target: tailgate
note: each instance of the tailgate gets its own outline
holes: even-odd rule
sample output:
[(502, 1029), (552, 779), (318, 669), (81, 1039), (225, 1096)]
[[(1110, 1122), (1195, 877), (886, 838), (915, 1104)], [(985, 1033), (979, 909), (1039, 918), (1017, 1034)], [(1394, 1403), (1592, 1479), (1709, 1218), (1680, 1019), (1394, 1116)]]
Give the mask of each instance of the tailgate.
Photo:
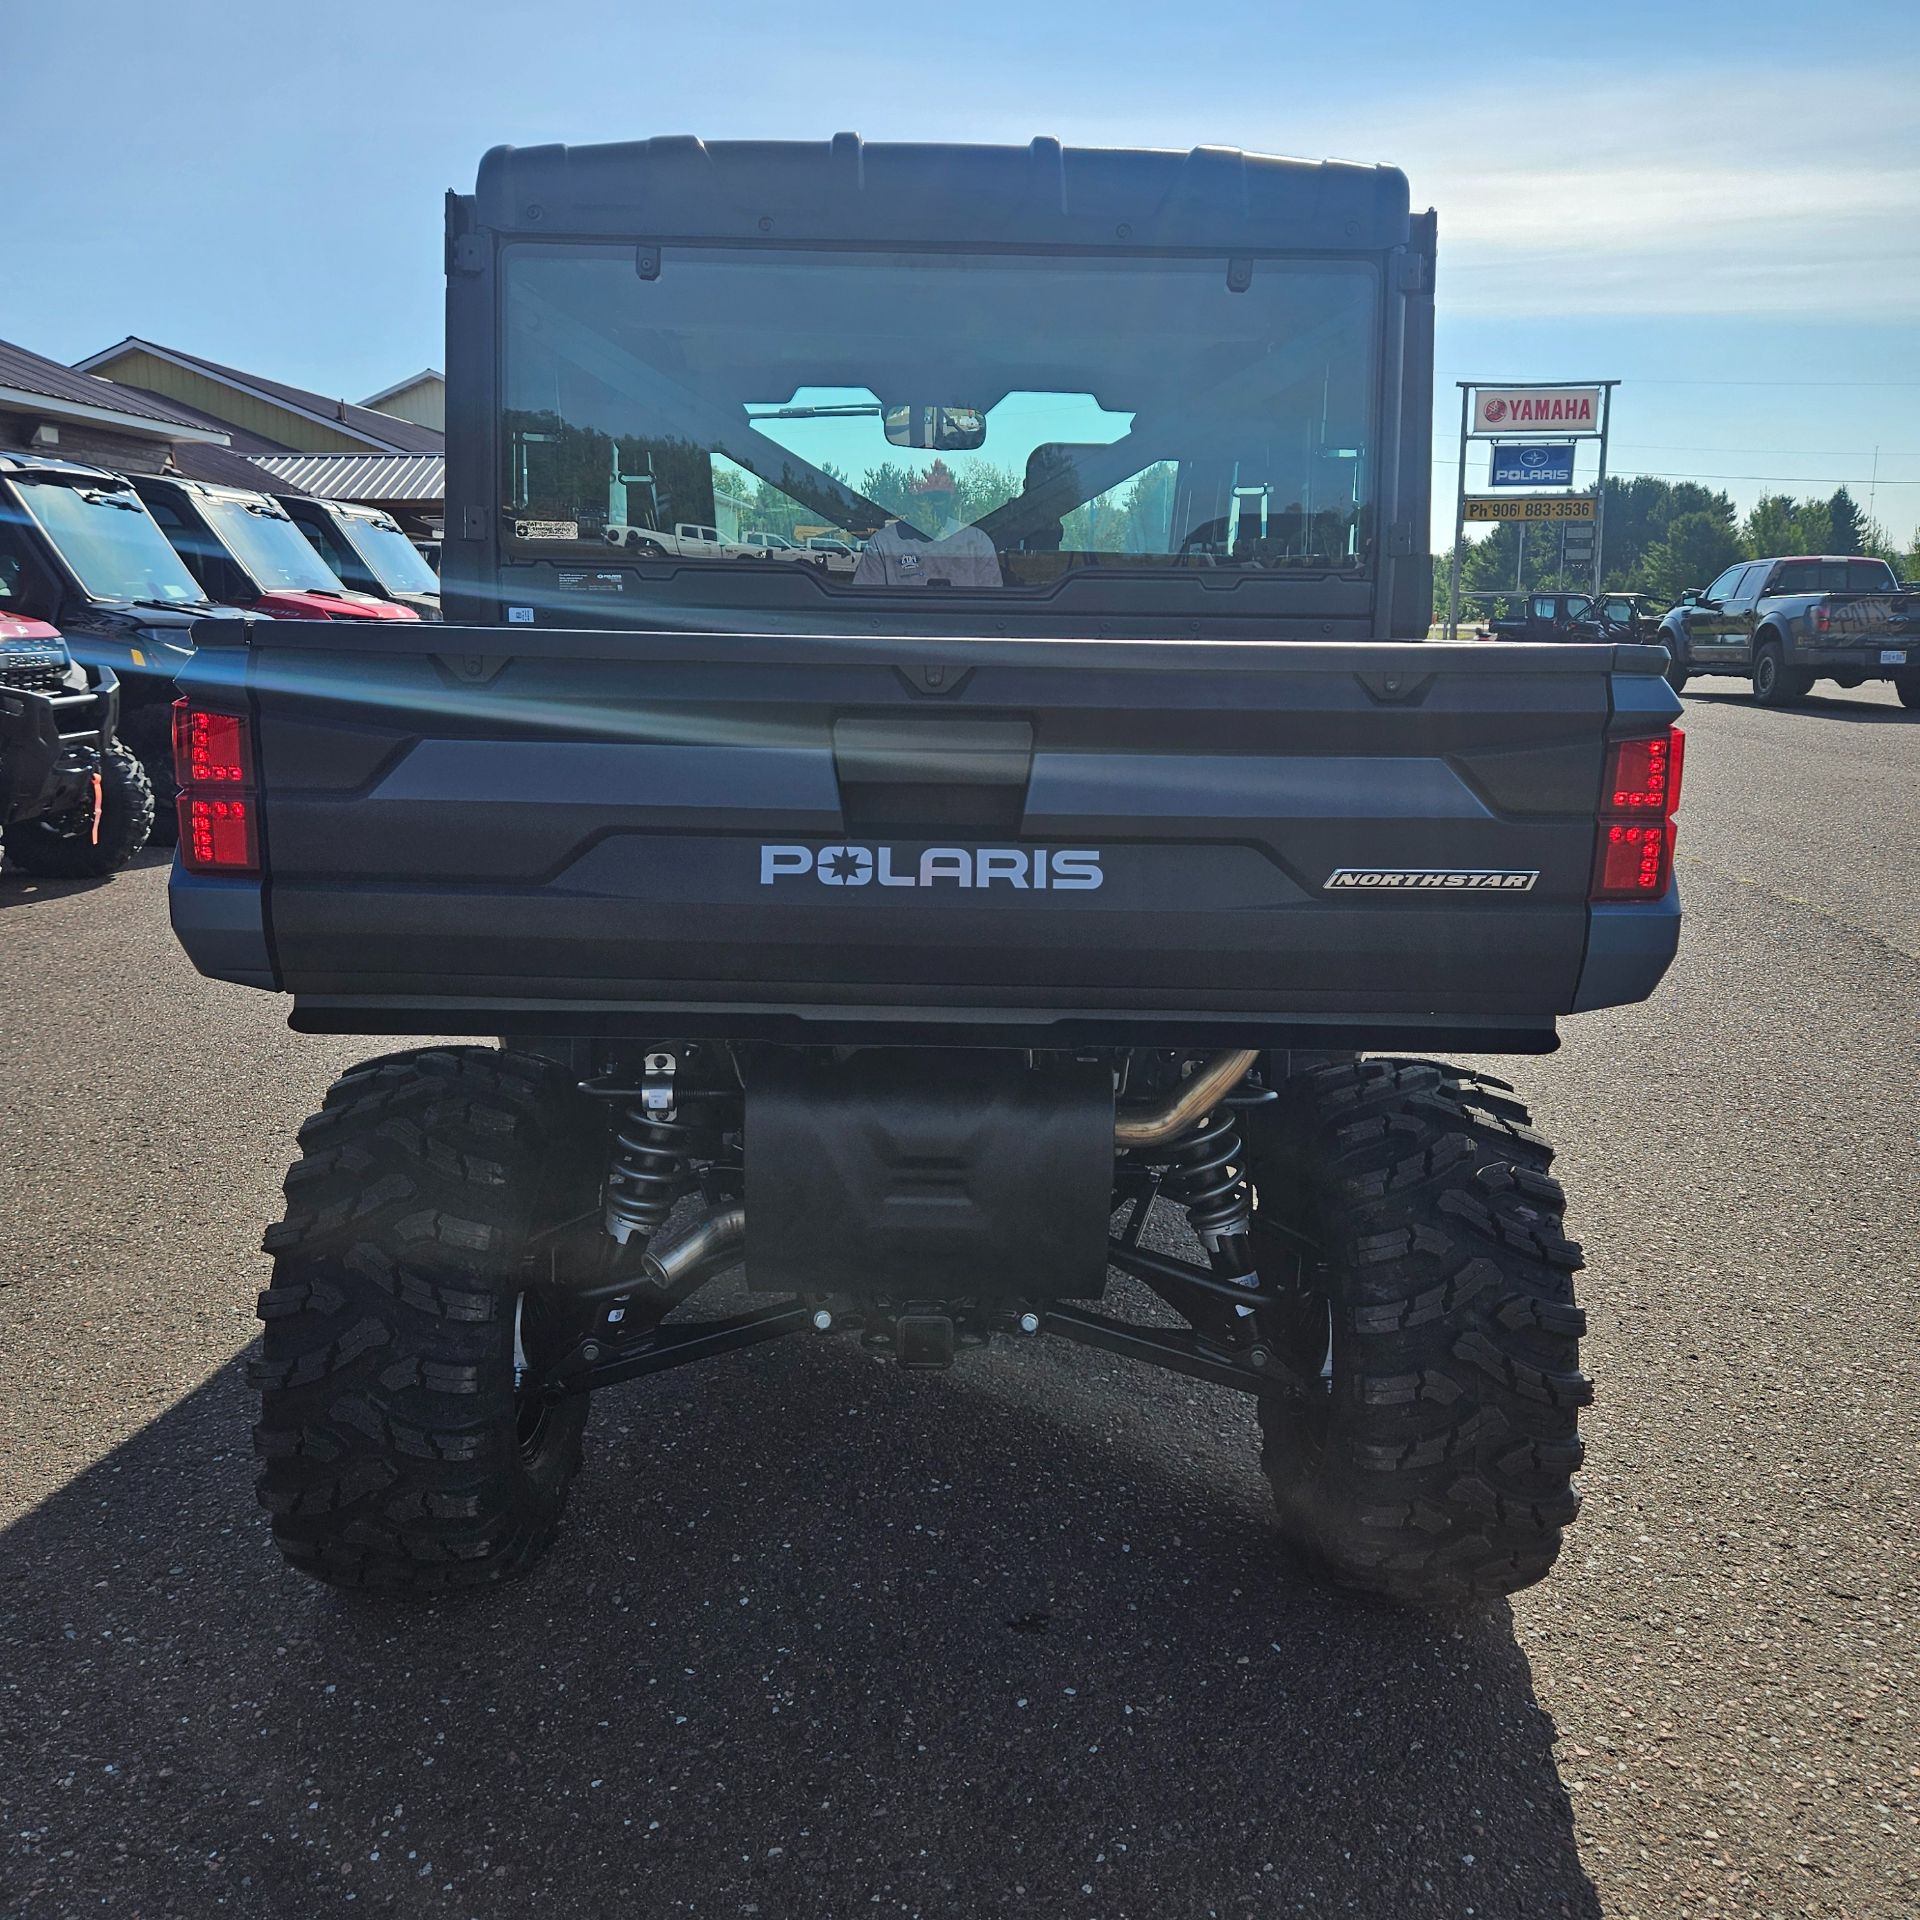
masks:
[[(1674, 712), (1652, 648), (817, 639), (431, 628), (377, 634), (279, 623), (254, 627), (245, 657), (259, 744), (271, 963), (302, 1024), (504, 1031), (670, 1019), (678, 1031), (864, 1033), (890, 1023), (1194, 1037), (1304, 1024), (1391, 1032), (1542, 1027), (1573, 1006), (1590, 937), (1589, 883), (1603, 742), (1610, 729), (1649, 732)], [(1638, 687), (1645, 711), (1616, 715), (1620, 686)]]
[(1831, 595), (1827, 597), (1827, 635), (1862, 642), (1886, 638), (1920, 638), (1920, 593), (1904, 591), (1853, 595)]

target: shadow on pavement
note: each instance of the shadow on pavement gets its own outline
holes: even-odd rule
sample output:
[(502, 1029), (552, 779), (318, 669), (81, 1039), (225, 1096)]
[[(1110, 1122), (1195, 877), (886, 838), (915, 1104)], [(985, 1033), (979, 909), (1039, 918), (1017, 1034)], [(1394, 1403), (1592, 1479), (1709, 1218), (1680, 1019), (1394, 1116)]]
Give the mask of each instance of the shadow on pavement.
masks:
[[(51, 879), (32, 875), (11, 864), (5, 864), (0, 870), (0, 910), (40, 904), (109, 887), (117, 875), (79, 879)], [(150, 848), (132, 859), (121, 871), (129, 873), (156, 866), (171, 865), (172, 848)]]
[(1103, 1358), (1033, 1347), (930, 1381), (879, 1368), (838, 1344), (794, 1340), (604, 1397), (561, 1547), (530, 1582), (451, 1603), (356, 1602), (283, 1571), (251, 1499), (247, 1401), (239, 1359), (0, 1536), (0, 1908), (16, 1916), (335, 1910), (523, 1915), (549, 1899), (571, 1914), (1093, 1914), (1598, 1915), (1524, 1656), (1504, 1607), (1452, 1625), (1344, 1601), (1286, 1571), (1267, 1523), (1245, 1405), (1174, 1382), (1117, 1402)]
[[(1848, 721), (1894, 725), (1920, 724), (1920, 710), (1909, 710), (1898, 705), (1855, 698), (1846, 691), (1821, 692), (1819, 688), (1792, 706), (1762, 710), (1789, 714), (1798, 713)], [(1695, 683), (1681, 696), (1686, 704), (1701, 700), (1713, 705), (1755, 707), (1751, 695), (1744, 690), (1704, 690)]]

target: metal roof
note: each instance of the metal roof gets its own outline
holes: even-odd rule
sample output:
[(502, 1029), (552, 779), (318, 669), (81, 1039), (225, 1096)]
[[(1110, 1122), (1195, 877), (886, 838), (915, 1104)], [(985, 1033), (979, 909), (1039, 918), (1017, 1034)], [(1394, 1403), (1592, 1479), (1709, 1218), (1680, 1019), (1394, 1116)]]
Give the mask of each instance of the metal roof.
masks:
[(319, 497), (348, 501), (411, 501), (438, 504), (445, 496), (445, 455), (437, 452), (401, 454), (286, 454), (253, 456), (251, 463), (275, 480)]
[(237, 451), (199, 445), (180, 445), (171, 450), (165, 477), (178, 477), (229, 487), (264, 492), (278, 488), (291, 492), (305, 491), (291, 481), (267, 479), (248, 457)]
[(48, 411), (97, 417), (103, 415), (124, 421), (126, 431), (162, 437), (226, 441), (226, 429), (202, 416), (189, 413), (160, 398), (66, 366), (8, 342), (0, 341), (0, 392), (55, 402)]
[(231, 367), (136, 336), (132, 336), (77, 363), (82, 371), (109, 365), (130, 352), (148, 353), (347, 435), (363, 439), (373, 448), (401, 452), (438, 452), (444, 445), (444, 436), (437, 429)]

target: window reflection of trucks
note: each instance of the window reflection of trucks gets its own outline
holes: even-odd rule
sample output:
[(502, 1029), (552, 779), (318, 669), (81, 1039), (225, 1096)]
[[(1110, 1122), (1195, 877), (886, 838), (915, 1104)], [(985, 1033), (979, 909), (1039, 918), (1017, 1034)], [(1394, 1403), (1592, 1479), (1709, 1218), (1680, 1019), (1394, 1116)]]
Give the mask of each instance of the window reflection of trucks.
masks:
[(734, 559), (753, 556), (759, 549), (723, 539), (715, 526), (689, 522), (677, 522), (670, 533), (649, 527), (609, 523), (603, 536), (607, 543), (640, 556), (715, 559)]

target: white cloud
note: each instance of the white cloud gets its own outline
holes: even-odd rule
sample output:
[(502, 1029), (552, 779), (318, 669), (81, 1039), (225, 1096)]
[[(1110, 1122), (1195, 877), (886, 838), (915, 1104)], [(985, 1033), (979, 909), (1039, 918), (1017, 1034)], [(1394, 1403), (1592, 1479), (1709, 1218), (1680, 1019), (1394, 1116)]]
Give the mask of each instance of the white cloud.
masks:
[[(1704, 105), (1698, 88), (1678, 86), (1586, 101), (1569, 119), (1561, 158), (1490, 162), (1480, 142), (1465, 151), (1443, 131), (1426, 140), (1409, 128), (1419, 177), (1441, 207), (1448, 303), (1454, 311), (1823, 315), (1865, 320), (1920, 315), (1920, 249), (1912, 222), (1920, 202), (1920, 132), (1911, 113), (1912, 83), (1807, 75), (1783, 101), (1833, 101), (1832, 114), (1722, 111), (1725, 102), (1769, 97), (1736, 82), (1718, 84)], [(1589, 124), (1605, 131), (1590, 144)]]
[[(1215, 85), (1207, 108), (1179, 98), (1179, 76), (1170, 74), (1156, 96), (1102, 92), (1096, 107), (1048, 117), (1048, 129), (1073, 143), (1191, 145), (1205, 139), (1294, 155), (1390, 162), (1408, 174), (1416, 206), (1440, 211), (1443, 301), (1451, 313), (1713, 314), (1887, 321), (1920, 313), (1920, 69), (1883, 61), (1878, 68), (1740, 68), (1728, 62), (1638, 83), (1593, 82), (1589, 69), (1540, 64), (1493, 74), (1483, 95), (1426, 87), (1414, 98), (1299, 94), (1262, 85), (1258, 99)], [(1024, 138), (1028, 131), (1007, 102), (991, 102), (974, 137)]]

